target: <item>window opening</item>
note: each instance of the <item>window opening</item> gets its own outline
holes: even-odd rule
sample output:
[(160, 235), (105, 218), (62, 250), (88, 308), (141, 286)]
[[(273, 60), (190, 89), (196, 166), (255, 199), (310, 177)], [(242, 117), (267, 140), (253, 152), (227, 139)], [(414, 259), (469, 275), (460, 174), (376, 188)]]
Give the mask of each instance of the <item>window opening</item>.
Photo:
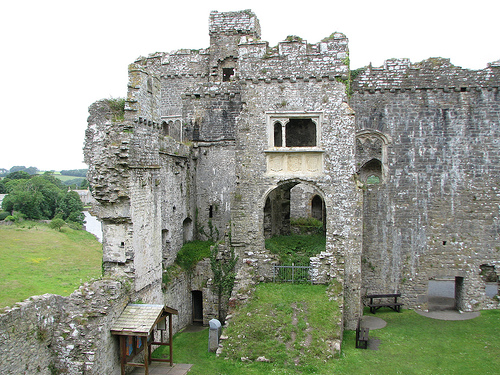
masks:
[(168, 122), (163, 121), (162, 124), (162, 133), (164, 136), (168, 136), (169, 134), (169, 127), (167, 123)]
[(367, 178), (366, 183), (369, 184), (379, 184), (380, 182), (380, 178), (378, 176), (374, 175), (371, 175)]
[(183, 243), (185, 243), (193, 240), (193, 224), (191, 219), (190, 218), (186, 218), (183, 222)]
[(485, 283), (485, 293), (487, 297), (492, 298), (498, 295), (499, 290), (499, 286), (498, 284), (499, 278), (495, 271), (495, 267), (491, 265), (484, 264), (480, 266), (480, 275)]
[(150, 93), (152, 93), (152, 80), (153, 79), (149, 78), (147, 80), (147, 91)]
[(365, 163), (358, 172), (357, 172), (361, 181), (367, 184), (380, 184), (382, 179), (382, 164), (380, 160), (376, 159), (372, 159)]
[(223, 73), (223, 82), (227, 82), (230, 81), (230, 77), (234, 75), (234, 68), (224, 68), (222, 69)]
[(274, 147), (281, 147), (283, 146), (282, 141), (282, 125), (280, 122), (276, 122), (274, 125)]
[(209, 208), (209, 218), (213, 218), (213, 205), (210, 205)]
[(285, 134), (286, 147), (312, 147), (316, 146), (316, 124), (310, 119), (290, 119), (286, 125)]
[(312, 199), (311, 204), (311, 216), (316, 219), (322, 221), (323, 221), (323, 200), (319, 195), (315, 195)]

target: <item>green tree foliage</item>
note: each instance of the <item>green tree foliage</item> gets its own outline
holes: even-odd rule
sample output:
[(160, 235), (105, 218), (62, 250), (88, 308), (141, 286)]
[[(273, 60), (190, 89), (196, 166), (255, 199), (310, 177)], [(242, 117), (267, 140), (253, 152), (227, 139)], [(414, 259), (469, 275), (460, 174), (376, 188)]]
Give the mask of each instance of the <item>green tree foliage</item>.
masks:
[(37, 174), (38, 170), (38, 168), (32, 166), (27, 168), (28, 167), (22, 166), (14, 166), (8, 171), (11, 173), (19, 171), (23, 171), (29, 174), (29, 175), (33, 175)]
[(69, 176), (82, 177), (86, 177), (86, 176), (88, 169), (75, 169), (73, 170), (62, 170), (60, 171), (61, 175)]
[(64, 220), (60, 218), (55, 218), (50, 222), (49, 226), (51, 229), (55, 229), (61, 231), (61, 228), (66, 224)]
[(89, 184), (87, 179), (85, 179), (81, 181), (80, 185), (80, 189), (85, 190), (83, 189), (87, 189), (89, 188)]
[(30, 174), (25, 171), (15, 171), (7, 174), (5, 178), (8, 179), (28, 179), (32, 177)]
[(219, 320), (225, 321), (226, 315), (226, 311), (222, 309), (223, 300), (227, 301), (230, 297), (232, 292), (236, 275), (235, 268), (238, 258), (235, 254), (234, 249), (231, 247), (229, 251), (224, 254), (219, 253), (219, 244), (217, 244), (210, 249), (210, 259), (211, 269), (214, 275), (213, 284), (218, 300), (218, 308)]
[(34, 176), (28, 179), (13, 179), (5, 183), (5, 187), (8, 194), (3, 198), (2, 207), (4, 211), (12, 212), (16, 211), (22, 213), (27, 219), (40, 220), (49, 220), (58, 215), (64, 220), (76, 222), (82, 224), (84, 219), (83, 211), (83, 206), (77, 193), (72, 191), (68, 192), (62, 183), (50, 173), (42, 175)]
[(62, 190), (66, 190), (67, 188), (63, 182), (61, 180), (54, 176), (53, 172), (44, 172), (42, 176), (44, 178), (52, 183)]
[(77, 192), (73, 191), (69, 191), (59, 197), (62, 199), (59, 199), (57, 209), (57, 214), (61, 214), (62, 218), (66, 221), (70, 221), (74, 222), (83, 223), (84, 219), (83, 209), (83, 205), (79, 196)]
[(4, 179), (0, 179), (0, 194), (7, 194), (7, 189), (5, 185), (5, 183), (8, 181), (5, 181), (5, 177)]

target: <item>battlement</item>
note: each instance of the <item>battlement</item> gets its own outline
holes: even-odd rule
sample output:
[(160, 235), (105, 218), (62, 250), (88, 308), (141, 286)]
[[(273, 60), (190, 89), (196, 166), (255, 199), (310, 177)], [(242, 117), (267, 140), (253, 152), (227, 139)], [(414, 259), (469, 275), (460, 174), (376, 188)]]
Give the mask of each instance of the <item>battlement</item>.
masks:
[(250, 10), (242, 10), (244, 11), (228, 12), (223, 12), (213, 11), (210, 13), (209, 32), (211, 36), (214, 34), (224, 34), (228, 35), (241, 34), (252, 35), (257, 38), (260, 38), (261, 32), (259, 21), (254, 13)]
[(469, 70), (452, 64), (448, 58), (431, 58), (412, 64), (409, 59), (404, 59), (387, 59), (382, 67), (375, 67), (369, 66), (360, 70), (359, 74), (353, 79), (352, 88), (355, 92), (383, 90), (406, 90), (410, 91), (423, 90), (436, 90), (465, 92), (473, 90), (480, 90), (484, 88), (497, 89), (500, 85), (499, 62), (488, 63), (488, 67), (482, 70)]

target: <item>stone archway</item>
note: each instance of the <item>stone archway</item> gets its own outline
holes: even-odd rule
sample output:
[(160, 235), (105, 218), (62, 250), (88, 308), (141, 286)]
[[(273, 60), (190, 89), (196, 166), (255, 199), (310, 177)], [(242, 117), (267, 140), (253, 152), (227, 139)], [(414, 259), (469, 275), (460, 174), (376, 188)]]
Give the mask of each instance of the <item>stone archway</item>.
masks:
[(281, 183), (271, 191), (269, 191), (265, 200), (263, 226), (264, 224), (264, 236), (266, 239), (274, 236), (283, 235), (288, 235), (292, 232), (291, 223), (291, 219), (303, 218), (306, 219), (314, 218), (325, 223), (326, 219), (326, 215), (323, 194), (314, 184), (306, 181), (298, 180), (289, 180)]

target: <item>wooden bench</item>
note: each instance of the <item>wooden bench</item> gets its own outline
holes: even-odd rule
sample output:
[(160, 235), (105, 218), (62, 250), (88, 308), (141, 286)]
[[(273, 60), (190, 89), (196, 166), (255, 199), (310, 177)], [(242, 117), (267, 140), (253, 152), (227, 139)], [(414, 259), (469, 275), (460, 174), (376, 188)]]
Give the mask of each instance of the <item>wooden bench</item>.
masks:
[(368, 349), (367, 348), (369, 336), (369, 328), (361, 327), (361, 319), (358, 319), (358, 322), (356, 330), (356, 348)]
[(401, 312), (401, 306), (403, 306), (403, 303), (398, 302), (398, 298), (401, 297), (401, 293), (392, 293), (388, 294), (374, 294), (365, 296), (371, 301), (368, 304), (371, 313), (375, 314), (376, 310), (377, 310), (383, 307), (388, 307), (397, 312)]

